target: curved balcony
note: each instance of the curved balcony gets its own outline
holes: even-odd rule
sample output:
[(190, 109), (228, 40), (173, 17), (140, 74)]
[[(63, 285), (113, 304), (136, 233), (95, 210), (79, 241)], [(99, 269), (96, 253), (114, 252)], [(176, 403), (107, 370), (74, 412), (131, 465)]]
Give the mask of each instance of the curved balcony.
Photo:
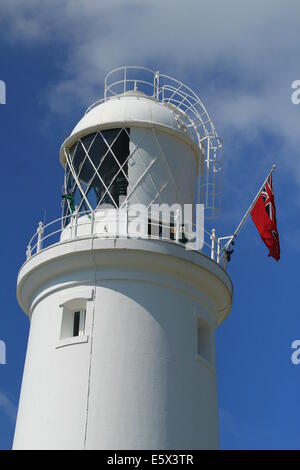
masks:
[(100, 210), (79, 212), (76, 206), (73, 215), (59, 218), (47, 224), (39, 222), (37, 230), (28, 243), (26, 253), (27, 260), (51, 246), (67, 243), (74, 240), (95, 238), (110, 239), (144, 239), (159, 240), (163, 243), (176, 243), (184, 249), (199, 252), (209, 257), (226, 269), (228, 258), (227, 252), (228, 245), (223, 243), (232, 237), (217, 238), (215, 230), (208, 232), (199, 224), (183, 220), (178, 210), (173, 216), (168, 213), (162, 213), (158, 216), (153, 217), (153, 213), (139, 211), (131, 208), (119, 209), (108, 207)]

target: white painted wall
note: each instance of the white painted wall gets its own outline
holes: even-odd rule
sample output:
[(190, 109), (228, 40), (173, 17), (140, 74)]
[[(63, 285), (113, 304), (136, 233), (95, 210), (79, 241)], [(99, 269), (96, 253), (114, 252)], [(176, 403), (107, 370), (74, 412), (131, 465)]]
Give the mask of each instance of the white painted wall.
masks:
[(211, 371), (197, 359), (197, 329), (196, 314), (205, 315), (203, 308), (174, 289), (160, 285), (136, 281), (102, 281), (97, 289), (91, 367), (88, 421), (86, 448), (121, 449), (150, 449), (213, 448), (218, 447), (217, 394), (214, 357)]
[(134, 152), (128, 163), (128, 171), (129, 185), (127, 189), (130, 204), (138, 203), (143, 204), (147, 207), (152, 203), (160, 204), (164, 203), (170, 205), (175, 203), (182, 204), (190, 204), (195, 203), (196, 185), (198, 170), (198, 158), (195, 152), (185, 141), (181, 140), (179, 132), (177, 137), (157, 129), (130, 127), (130, 152)]
[[(99, 240), (71, 242), (45, 250), (32, 258), (21, 269), (18, 280), (18, 298), (23, 309), (28, 313), (32, 311), (29, 340), (14, 442), (14, 449), (190, 449), (218, 447), (218, 410), (215, 361), (215, 328), (229, 312), (231, 305), (232, 286), (227, 274), (215, 263), (201, 254), (185, 250), (181, 247), (159, 241), (127, 240)], [(87, 304), (85, 336), (77, 340), (60, 339), (63, 305), (70, 305), (70, 301)], [(197, 316), (211, 326), (211, 355), (209, 363), (197, 355)]]

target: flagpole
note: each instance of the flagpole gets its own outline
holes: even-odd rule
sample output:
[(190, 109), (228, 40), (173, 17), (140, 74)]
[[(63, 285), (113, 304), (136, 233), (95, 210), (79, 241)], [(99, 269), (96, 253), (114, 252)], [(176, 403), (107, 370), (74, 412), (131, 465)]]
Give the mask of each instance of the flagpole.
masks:
[(271, 169), (260, 188), (252, 202), (248, 209), (241, 220), (239, 224), (228, 241), (225, 245), (222, 251), (229, 247), (234, 238), (236, 238), (241, 229), (250, 213), (258, 199), (268, 179), (273, 172), (275, 170), (276, 166), (274, 163)]

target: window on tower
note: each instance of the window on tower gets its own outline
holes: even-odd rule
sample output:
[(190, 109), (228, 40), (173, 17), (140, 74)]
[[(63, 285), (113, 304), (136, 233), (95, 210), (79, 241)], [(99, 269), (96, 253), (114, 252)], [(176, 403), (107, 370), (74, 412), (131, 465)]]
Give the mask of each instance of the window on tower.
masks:
[(75, 308), (71, 305), (68, 304), (63, 307), (62, 320), (61, 326), (60, 339), (72, 338), (79, 337), (83, 337), (86, 333), (85, 334), (86, 314), (86, 307), (82, 306)]
[(85, 325), (85, 310), (81, 309), (82, 310), (77, 310), (73, 312), (73, 337), (79, 336), (83, 336), (84, 335)]
[(69, 152), (65, 175), (65, 185), (63, 199), (64, 207), (65, 225), (69, 222), (68, 217), (74, 210), (76, 205), (80, 211), (86, 211), (97, 208), (104, 204), (108, 204), (115, 208), (119, 207), (123, 199), (127, 196), (128, 178), (128, 169), (130, 129), (126, 128), (111, 129), (104, 130), (86, 135), (73, 144)]
[(76, 289), (79, 296), (74, 297), (72, 292), (70, 292), (64, 297), (63, 302), (59, 305), (61, 316), (60, 324), (58, 326), (56, 348), (61, 348), (67, 346), (83, 343), (87, 343), (89, 340), (89, 333), (91, 330), (91, 319), (93, 302), (92, 301), (94, 294), (94, 290), (89, 287), (84, 288)]

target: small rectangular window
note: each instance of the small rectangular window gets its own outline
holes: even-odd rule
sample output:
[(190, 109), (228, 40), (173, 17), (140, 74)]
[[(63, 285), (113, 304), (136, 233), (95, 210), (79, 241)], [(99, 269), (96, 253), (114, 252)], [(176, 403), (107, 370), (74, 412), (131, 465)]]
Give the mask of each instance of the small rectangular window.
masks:
[(76, 311), (75, 313), (74, 311), (73, 326), (73, 336), (79, 336), (79, 330), (80, 320), (80, 316), (81, 312), (80, 311)]
[(79, 336), (83, 336), (84, 335), (85, 323), (85, 310), (77, 310), (73, 312), (73, 337)]
[(88, 317), (87, 302), (84, 298), (74, 298), (60, 305), (62, 309), (61, 314), (61, 322), (59, 338), (60, 342), (58, 348), (65, 344), (63, 344), (63, 340), (66, 340), (66, 344), (72, 344), (83, 343), (88, 338), (87, 334), (87, 330), (89, 329)]

